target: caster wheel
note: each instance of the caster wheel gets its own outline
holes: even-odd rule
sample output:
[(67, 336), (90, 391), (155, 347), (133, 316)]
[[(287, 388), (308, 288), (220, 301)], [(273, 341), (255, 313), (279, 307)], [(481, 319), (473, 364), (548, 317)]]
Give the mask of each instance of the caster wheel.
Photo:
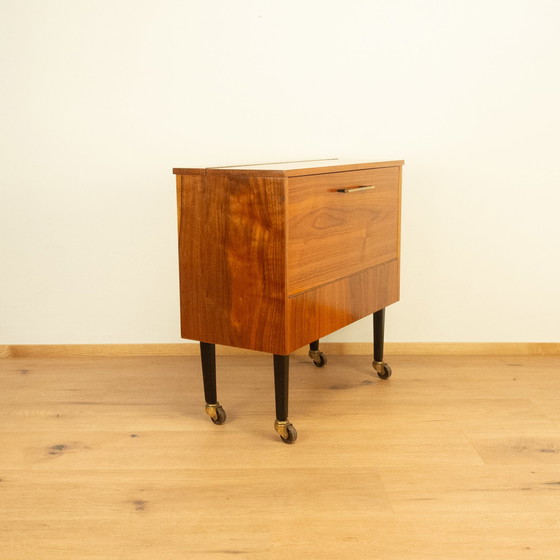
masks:
[(309, 355), (313, 361), (316, 367), (323, 367), (327, 364), (327, 360), (328, 361), (326, 356), (323, 352), (319, 351), (309, 351)]
[(381, 379), (387, 379), (391, 376), (392, 372), (392, 371), (389, 365), (385, 362), (378, 362), (374, 361), (373, 363), (373, 367), (376, 372)]
[(327, 359), (326, 355), (322, 352), (319, 352), (319, 354), (318, 358), (314, 358), (313, 361), (316, 367), (324, 367), (327, 363)]
[(293, 444), (297, 439), (297, 431), (293, 425), (289, 422), (283, 422), (275, 421), (275, 428), (283, 442), (287, 444)]
[(221, 405), (217, 404), (211, 404), (213, 405), (206, 404), (206, 412), (210, 417), (213, 423), (217, 425), (221, 425), (225, 423), (227, 416), (225, 411)]
[(297, 431), (294, 426), (290, 424), (290, 425), (287, 426), (287, 437), (285, 437), (281, 436), (282, 441), (287, 444), (291, 444), (295, 442), (297, 438)]
[(221, 406), (216, 409), (217, 417), (215, 418), (211, 418), (213, 423), (217, 425), (221, 425), (225, 423), (227, 416), (225, 411)]

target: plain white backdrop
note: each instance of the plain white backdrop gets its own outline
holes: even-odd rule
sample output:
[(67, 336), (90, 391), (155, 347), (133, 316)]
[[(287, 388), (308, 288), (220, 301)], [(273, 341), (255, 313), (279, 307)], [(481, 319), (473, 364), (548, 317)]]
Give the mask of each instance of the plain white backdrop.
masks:
[[(0, 0), (1, 97), (0, 204), (0, 344), (176, 342), (180, 340), (174, 168), (334, 157), (377, 160), (404, 159), (401, 301), (387, 310), (387, 341), (555, 342), (560, 340), (560, 106), (560, 3), (556, 0), (321, 0), (150, 0)], [(332, 341), (370, 341), (371, 319), (365, 319), (328, 337)]]

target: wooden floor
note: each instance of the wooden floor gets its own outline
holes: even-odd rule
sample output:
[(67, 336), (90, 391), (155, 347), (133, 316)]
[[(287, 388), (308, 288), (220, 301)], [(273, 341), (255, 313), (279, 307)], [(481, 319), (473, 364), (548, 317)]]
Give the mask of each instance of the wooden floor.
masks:
[(0, 360), (0, 560), (109, 560), (132, 559), (169, 560), (202, 559), (319, 560), (552, 559), (560, 555), (560, 356), (395, 356), (391, 361), (394, 377), (384, 382), (373, 376), (368, 356), (330, 356), (328, 366), (319, 370), (304, 356), (291, 357), (291, 419), (300, 434), (296, 445), (284, 445), (273, 430), (274, 410), (271, 357), (259, 356), (218, 356), (219, 398), (228, 413), (227, 424), (215, 427), (204, 413), (197, 357), (85, 358), (62, 359), (18, 358)]

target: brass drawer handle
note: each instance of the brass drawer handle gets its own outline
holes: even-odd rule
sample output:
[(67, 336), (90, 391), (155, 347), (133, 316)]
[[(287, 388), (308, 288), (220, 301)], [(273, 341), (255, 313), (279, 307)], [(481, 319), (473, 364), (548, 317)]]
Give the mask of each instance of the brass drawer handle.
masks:
[(352, 187), (337, 189), (337, 192), (344, 193), (352, 193), (361, 192), (367, 190), (376, 189), (375, 185), (366, 185), (362, 186)]

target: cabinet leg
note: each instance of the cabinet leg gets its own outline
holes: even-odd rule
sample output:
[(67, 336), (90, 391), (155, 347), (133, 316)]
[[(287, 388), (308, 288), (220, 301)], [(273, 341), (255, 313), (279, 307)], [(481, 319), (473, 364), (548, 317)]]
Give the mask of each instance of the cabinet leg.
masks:
[(385, 308), (373, 313), (373, 337), (374, 341), (373, 348), (373, 355), (374, 359), (372, 364), (374, 369), (380, 378), (386, 379), (391, 376), (391, 367), (383, 360), (384, 348), (384, 335), (385, 313)]
[(276, 414), (276, 419), (274, 425), (275, 429), (285, 443), (294, 443), (297, 438), (297, 432), (288, 419), (289, 381), (289, 355), (281, 355), (273, 354), (274, 372), (275, 392)]
[(310, 343), (309, 356), (313, 361), (314, 364), (318, 367), (323, 367), (327, 362), (327, 358), (325, 354), (319, 350), (319, 340)]
[(219, 425), (224, 423), (226, 419), (226, 413), (217, 400), (216, 368), (215, 349), (215, 345), (210, 343), (200, 342), (200, 346), (204, 391), (206, 404), (205, 408), (206, 412), (210, 417), (213, 423)]

